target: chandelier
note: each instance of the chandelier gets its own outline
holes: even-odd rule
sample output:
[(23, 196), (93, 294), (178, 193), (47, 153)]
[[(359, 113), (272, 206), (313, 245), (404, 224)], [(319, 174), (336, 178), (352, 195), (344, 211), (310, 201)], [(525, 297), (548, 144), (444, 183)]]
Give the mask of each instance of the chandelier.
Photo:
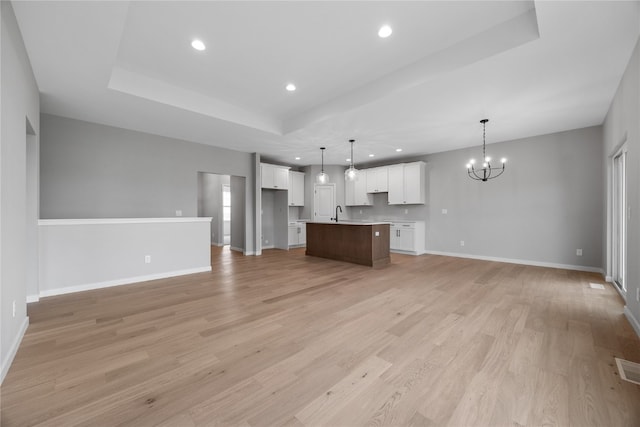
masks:
[(477, 169), (474, 167), (475, 163), (475, 159), (471, 159), (467, 165), (466, 165), (469, 177), (474, 180), (487, 181), (490, 179), (496, 178), (504, 172), (505, 168), (506, 158), (501, 158), (501, 167), (492, 167), (490, 163), (491, 159), (489, 156), (486, 156), (486, 123), (490, 120), (486, 119), (483, 119), (479, 121), (483, 126), (483, 137), (482, 156), (483, 160), (482, 167)]
[(351, 156), (349, 160), (350, 160), (350, 166), (345, 172), (345, 179), (351, 181), (355, 180), (357, 175), (357, 171), (354, 166), (353, 155), (353, 144), (355, 141), (354, 139), (350, 139), (349, 141), (351, 145)]
[(321, 147), (320, 149), (322, 154), (322, 162), (321, 171), (318, 175), (317, 173), (316, 179), (319, 184), (324, 184), (328, 183), (329, 179), (329, 175), (324, 172), (324, 153), (325, 147)]

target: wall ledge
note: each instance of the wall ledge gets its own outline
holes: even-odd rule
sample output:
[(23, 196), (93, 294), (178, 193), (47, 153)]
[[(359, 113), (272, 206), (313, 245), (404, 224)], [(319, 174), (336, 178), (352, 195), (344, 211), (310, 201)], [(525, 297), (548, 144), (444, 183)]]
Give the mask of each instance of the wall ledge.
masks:
[(37, 222), (39, 226), (54, 226), (77, 225), (90, 225), (113, 224), (129, 224), (152, 223), (174, 223), (197, 222), (211, 222), (212, 218), (210, 217), (167, 217), (165, 218), (100, 218), (78, 219), (41, 219)]

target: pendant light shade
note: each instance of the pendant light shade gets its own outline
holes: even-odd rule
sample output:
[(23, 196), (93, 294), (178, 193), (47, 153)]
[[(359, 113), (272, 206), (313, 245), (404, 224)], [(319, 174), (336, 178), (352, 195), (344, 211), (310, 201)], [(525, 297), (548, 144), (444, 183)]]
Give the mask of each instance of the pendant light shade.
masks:
[(320, 149), (322, 154), (322, 159), (321, 172), (317, 174), (316, 179), (317, 183), (321, 184), (325, 184), (329, 182), (329, 176), (324, 171), (324, 153), (325, 147), (321, 147)]
[(353, 153), (353, 144), (355, 141), (354, 139), (350, 139), (349, 141), (351, 145), (351, 149), (350, 166), (345, 172), (345, 180), (347, 180), (352, 181), (356, 179), (358, 171), (356, 170), (354, 166)]

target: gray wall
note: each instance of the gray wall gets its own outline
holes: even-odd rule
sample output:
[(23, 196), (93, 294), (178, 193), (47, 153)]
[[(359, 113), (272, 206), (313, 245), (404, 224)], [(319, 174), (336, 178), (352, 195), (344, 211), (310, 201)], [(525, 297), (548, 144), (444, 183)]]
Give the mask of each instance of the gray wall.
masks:
[[(640, 336), (640, 303), (637, 299), (637, 293), (640, 286), (640, 227), (640, 122), (638, 118), (640, 114), (640, 46), (636, 45), (634, 51), (613, 101), (603, 126), (604, 146), (601, 157), (606, 185), (603, 199), (604, 211), (610, 214), (610, 208), (612, 199), (611, 184), (611, 175), (612, 171), (611, 158), (623, 142), (627, 142), (627, 201), (631, 211), (627, 226), (627, 281), (626, 313), (632, 317), (636, 331)], [(612, 250), (611, 225), (611, 218), (608, 214), (606, 220), (601, 223), (607, 237), (603, 243), (603, 263), (606, 267), (608, 276), (612, 276), (611, 261)]]
[[(427, 205), (388, 206), (386, 193), (374, 195), (374, 206), (350, 208), (351, 218), (426, 220), (426, 249), (430, 251), (564, 265), (581, 266), (597, 269), (602, 268), (602, 201), (603, 193), (601, 152), (602, 148), (602, 127), (593, 127), (488, 145), (487, 154), (495, 158), (508, 157), (507, 169), (503, 176), (487, 182), (476, 182), (467, 177), (465, 165), (471, 157), (479, 158), (481, 146), (410, 159), (427, 161)], [(583, 257), (575, 256), (578, 248), (583, 249)], [(442, 209), (446, 209), (448, 214), (442, 214)]]
[[(205, 172), (251, 178), (249, 182), (255, 181), (255, 155), (92, 123), (43, 114), (41, 118), (42, 122), (40, 210), (42, 218), (50, 219), (71, 218), (162, 217), (174, 217), (177, 210), (181, 210), (183, 216), (197, 216), (198, 194), (198, 172)], [(254, 216), (248, 214), (245, 225), (247, 229), (245, 251), (254, 252)], [(245, 195), (245, 205), (248, 213), (254, 212), (255, 195), (253, 186), (248, 186)]]
[[(603, 191), (601, 160), (602, 138), (601, 126), (489, 145), (487, 153), (495, 158), (508, 157), (507, 169), (503, 176), (487, 182), (473, 181), (466, 176), (465, 165), (469, 158), (478, 157), (479, 147), (428, 156), (428, 179), (429, 211), (427, 215), (427, 248), (431, 250), (559, 264), (601, 268), (602, 235), (601, 230), (602, 214), (601, 207)], [(583, 249), (583, 257), (575, 256), (578, 248)], [(441, 214), (443, 208), (449, 210), (446, 215)], [(460, 240), (465, 240), (465, 247), (460, 246)]]
[[(311, 165), (303, 168), (302, 171), (306, 174), (305, 179), (305, 203), (299, 214), (301, 219), (308, 219), (313, 221), (314, 217), (313, 205), (314, 201), (314, 186), (316, 183), (316, 176), (321, 170), (321, 165)], [(329, 183), (334, 183), (336, 186), (336, 204), (343, 208), (343, 215), (340, 217), (345, 219), (349, 218), (349, 213), (345, 206), (345, 183), (344, 174), (346, 167), (338, 165), (325, 165), (324, 170), (329, 176)]]
[(219, 229), (218, 224), (221, 195), (220, 186), (220, 175), (205, 173), (198, 173), (198, 217), (211, 217), (211, 245), (217, 245), (218, 241)]
[[(35, 168), (28, 168), (27, 164), (37, 164), (37, 158), (40, 131), (39, 102), (39, 92), (16, 20), (11, 3), (3, 0), (0, 4), (0, 129), (0, 324), (0, 354), (1, 368), (0, 381), (4, 378), (22, 334), (28, 323), (26, 312), (27, 278), (27, 266), (32, 267), (37, 264), (37, 243), (35, 239), (37, 235), (34, 208), (37, 204), (37, 177), (32, 176), (27, 180), (28, 169), (33, 174)], [(32, 136), (27, 138), (27, 120), (30, 124)], [(12, 304), (15, 300), (16, 306), (16, 316), (12, 312)], [(29, 150), (29, 163), (27, 159), (27, 140), (31, 146)]]
[(220, 246), (224, 243), (223, 228), (224, 230), (222, 207), (222, 186), (230, 184), (230, 176), (200, 172), (198, 175), (198, 217), (211, 217), (211, 244)]
[(261, 215), (262, 219), (261, 224), (261, 240), (263, 248), (267, 248), (274, 247), (275, 243), (274, 229), (275, 213), (275, 194), (277, 190), (262, 189), (262, 194)]
[(246, 210), (245, 206), (246, 200), (246, 186), (247, 180), (243, 177), (230, 176), (231, 196), (231, 243), (230, 245), (233, 250), (243, 251), (245, 247), (245, 226)]

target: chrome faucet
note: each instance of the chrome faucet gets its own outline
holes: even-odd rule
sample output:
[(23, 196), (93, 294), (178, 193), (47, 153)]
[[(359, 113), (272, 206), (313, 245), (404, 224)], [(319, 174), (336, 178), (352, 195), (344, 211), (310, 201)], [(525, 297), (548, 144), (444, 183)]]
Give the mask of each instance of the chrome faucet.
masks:
[(335, 218), (331, 218), (332, 222), (333, 221), (335, 220), (336, 224), (338, 221), (338, 210), (339, 210), (341, 214), (343, 212), (341, 207), (340, 205), (336, 205), (336, 207)]

